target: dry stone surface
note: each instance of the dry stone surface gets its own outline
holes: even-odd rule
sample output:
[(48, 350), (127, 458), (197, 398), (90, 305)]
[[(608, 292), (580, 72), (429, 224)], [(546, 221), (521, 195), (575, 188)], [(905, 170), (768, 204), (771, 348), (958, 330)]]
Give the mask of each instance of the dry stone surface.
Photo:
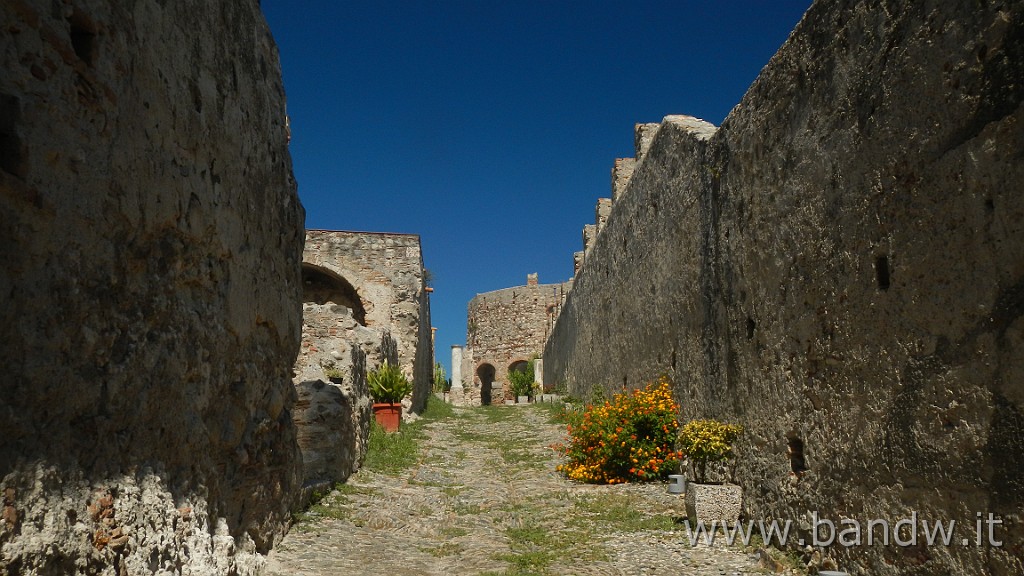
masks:
[[(680, 517), (684, 514), (682, 496), (667, 494), (666, 484), (603, 486), (572, 484), (554, 471), (559, 458), (549, 446), (564, 440), (564, 427), (550, 423), (547, 413), (535, 407), (458, 408), (457, 417), (428, 423), (420, 461), (413, 469), (395, 477), (360, 469), (345, 486), (324, 498), (326, 514), (298, 523), (270, 555), (265, 576), (388, 575), (464, 575), (526, 573), (572, 575), (730, 575), (761, 572), (752, 554), (720, 544), (691, 547), (682, 528), (621, 533), (609, 528), (612, 524), (589, 523), (616, 503), (626, 502), (644, 514)], [(522, 568), (524, 550), (516, 549), (509, 532), (533, 530), (564, 548), (554, 554), (548, 565)]]

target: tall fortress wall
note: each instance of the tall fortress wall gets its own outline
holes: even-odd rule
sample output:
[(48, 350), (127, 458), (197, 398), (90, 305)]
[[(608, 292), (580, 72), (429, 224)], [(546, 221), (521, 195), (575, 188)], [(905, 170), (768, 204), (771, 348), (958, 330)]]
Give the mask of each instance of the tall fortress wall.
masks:
[[(952, 546), (834, 546), (821, 550), (854, 574), (1024, 574), (1024, 193), (1024, 5), (1018, 2), (846, 2), (816, 2), (720, 128), (684, 115), (664, 118), (643, 155), (616, 163), (614, 202), (606, 222), (578, 258), (578, 274), (543, 354), (545, 383), (565, 382), (576, 396), (637, 386), (665, 372), (673, 378), (684, 418), (711, 417), (744, 424), (733, 476), (743, 488), (747, 518), (792, 520), (797, 534), (810, 540), (811, 510), (832, 521), (913, 518), (959, 523)], [(994, 529), (1001, 546), (975, 543), (977, 513), (1003, 519)]]

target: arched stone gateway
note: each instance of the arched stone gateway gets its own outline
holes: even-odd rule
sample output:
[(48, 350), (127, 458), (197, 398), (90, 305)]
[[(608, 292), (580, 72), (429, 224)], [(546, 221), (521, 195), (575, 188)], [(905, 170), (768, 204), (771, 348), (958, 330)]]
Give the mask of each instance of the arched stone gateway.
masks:
[(357, 291), (347, 279), (334, 272), (305, 262), (302, 267), (303, 299), (304, 304), (326, 305), (331, 304), (344, 307), (351, 311), (352, 317), (361, 325), (366, 326), (366, 311), (363, 303)]
[(490, 405), (492, 402), (493, 385), (495, 380), (496, 372), (494, 366), (488, 363), (484, 363), (477, 368), (476, 375), (480, 382), (480, 391), (481, 405)]

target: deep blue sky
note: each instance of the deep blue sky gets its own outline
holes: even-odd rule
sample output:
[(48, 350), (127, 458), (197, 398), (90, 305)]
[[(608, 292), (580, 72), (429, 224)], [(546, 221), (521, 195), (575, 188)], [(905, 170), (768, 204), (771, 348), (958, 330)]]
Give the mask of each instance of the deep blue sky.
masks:
[(477, 293), (523, 284), (528, 273), (538, 272), (542, 283), (562, 282), (572, 276), (573, 252), (582, 249), (582, 226), (593, 222), (596, 199), (610, 196), (610, 171), (615, 158), (633, 156), (633, 125), (638, 122), (657, 122), (668, 114), (689, 114), (719, 125), (798, 22), (811, 1), (605, 2), (561, 1), (510, 2), (495, 0), (422, 2), (373, 0), (367, 2), (262, 0), (263, 9), (280, 50), (292, 132), (291, 154), (308, 228), (415, 233), (421, 236), (425, 265), (433, 274), (432, 316), (437, 332), (437, 357), (450, 370), (450, 345), (465, 343), (466, 304)]

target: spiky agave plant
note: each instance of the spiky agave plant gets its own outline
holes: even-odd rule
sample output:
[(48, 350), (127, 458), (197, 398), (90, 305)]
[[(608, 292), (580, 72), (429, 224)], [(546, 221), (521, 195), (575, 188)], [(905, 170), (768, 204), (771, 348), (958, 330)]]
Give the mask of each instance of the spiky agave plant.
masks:
[(386, 359), (379, 367), (368, 374), (367, 379), (369, 390), (374, 402), (395, 404), (412, 392), (412, 385), (397, 365), (389, 364)]

